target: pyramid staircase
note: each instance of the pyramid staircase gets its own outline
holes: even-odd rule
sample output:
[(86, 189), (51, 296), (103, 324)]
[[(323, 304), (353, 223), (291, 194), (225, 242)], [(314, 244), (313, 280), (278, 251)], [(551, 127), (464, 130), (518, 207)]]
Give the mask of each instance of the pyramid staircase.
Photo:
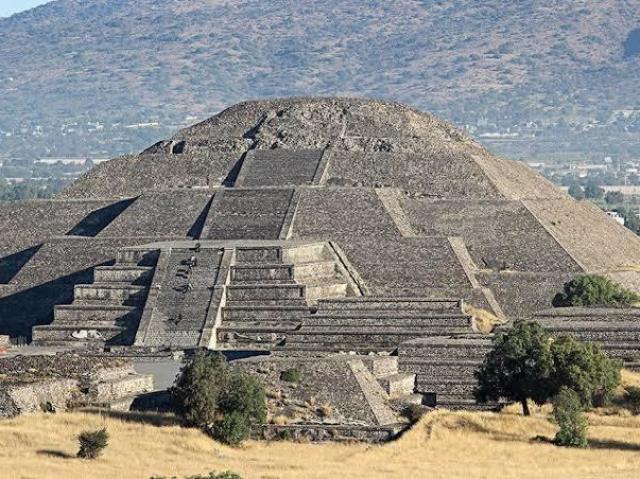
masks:
[(38, 345), (76, 345), (101, 347), (107, 345), (127, 345), (132, 343), (146, 299), (158, 256), (158, 250), (134, 249), (118, 251), (115, 264), (111, 266), (97, 266), (94, 270), (94, 282), (90, 284), (76, 285), (74, 289), (74, 299), (72, 304), (54, 306), (54, 321), (48, 325), (33, 327), (33, 342)]
[(318, 301), (317, 312), (306, 317), (300, 327), (287, 336), (286, 349), (321, 351), (345, 351), (368, 352), (393, 351), (403, 342), (421, 337), (471, 333), (472, 329), (472, 317), (464, 312), (462, 302), (458, 300), (443, 300), (412, 298), (361, 297), (323, 300)]
[(278, 246), (252, 247), (238, 247), (235, 251), (235, 259), (230, 269), (230, 276), (220, 314), (220, 323), (216, 329), (217, 349), (269, 349), (283, 344), (288, 335), (300, 328), (303, 319), (310, 315), (310, 307), (321, 298), (341, 298), (353, 293), (345, 274), (333, 255), (327, 242), (285, 248)]

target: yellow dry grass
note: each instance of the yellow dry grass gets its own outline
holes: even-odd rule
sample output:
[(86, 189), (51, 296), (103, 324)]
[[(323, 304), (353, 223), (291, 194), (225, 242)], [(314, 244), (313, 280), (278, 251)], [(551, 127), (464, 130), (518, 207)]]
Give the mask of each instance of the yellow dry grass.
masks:
[(490, 334), (495, 328), (497, 326), (505, 323), (505, 320), (501, 319), (494, 314), (484, 309), (478, 308), (468, 304), (464, 304), (464, 312), (474, 317), (474, 326), (477, 331), (484, 334)]
[[(640, 470), (640, 418), (627, 415), (589, 415), (591, 448), (584, 450), (560, 448), (536, 439), (536, 435), (553, 438), (555, 427), (548, 422), (544, 409), (528, 419), (510, 410), (501, 414), (439, 411), (428, 415), (396, 442), (380, 446), (357, 444), (299, 444), (287, 442), (249, 442), (237, 449), (220, 445), (198, 431), (173, 425), (156, 426), (136, 421), (133, 415), (129, 421), (87, 413), (71, 413), (30, 415), (0, 422), (0, 478), (149, 478), (153, 475), (180, 476), (211, 471), (234, 470), (246, 478), (435, 478), (546, 478), (638, 478)], [(85, 429), (104, 426), (110, 431), (111, 441), (103, 456), (94, 462), (75, 458), (77, 433)]]

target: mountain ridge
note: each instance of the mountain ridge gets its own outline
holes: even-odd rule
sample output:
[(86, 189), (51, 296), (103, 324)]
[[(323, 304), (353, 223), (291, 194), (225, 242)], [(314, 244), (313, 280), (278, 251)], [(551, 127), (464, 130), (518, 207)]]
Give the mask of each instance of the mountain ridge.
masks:
[[(640, 5), (632, 1), (576, 2), (559, 6), (550, 0), (509, 4), (492, 0), (481, 4), (467, 0), (448, 2), (425, 2), (402, 0), (396, 2), (322, 1), (192, 0), (58, 0), (0, 21), (0, 33), (6, 40), (0, 46), (0, 126), (0, 149), (12, 155), (84, 154), (111, 155), (135, 151), (181, 127), (207, 117), (240, 100), (296, 95), (366, 96), (393, 100), (436, 113), (460, 126), (469, 125), (484, 131), (508, 131), (516, 126), (531, 138), (534, 149), (547, 139), (565, 149), (581, 147), (587, 134), (604, 147), (637, 141), (640, 124), (635, 98), (639, 96), (640, 55), (625, 56), (625, 46), (640, 24)], [(621, 110), (633, 110), (628, 119), (616, 117)], [(591, 123), (599, 125), (596, 131), (583, 132)]]

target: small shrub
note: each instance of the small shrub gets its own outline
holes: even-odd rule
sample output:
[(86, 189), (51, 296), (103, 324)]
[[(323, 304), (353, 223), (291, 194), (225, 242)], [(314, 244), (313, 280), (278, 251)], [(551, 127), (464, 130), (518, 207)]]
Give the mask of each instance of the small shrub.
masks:
[(636, 302), (640, 301), (640, 296), (605, 277), (597, 275), (581, 275), (571, 281), (564, 284), (563, 292), (557, 294), (553, 300), (553, 305), (557, 307), (584, 306), (620, 306), (631, 305)]
[[(229, 471), (219, 473), (211, 472), (205, 475), (193, 475), (184, 478), (186, 479), (243, 479), (239, 474)], [(171, 477), (173, 478), (168, 478), (164, 476), (154, 476), (150, 479), (179, 479), (175, 476)]]
[(77, 455), (81, 458), (90, 459), (95, 459), (100, 456), (102, 452), (108, 445), (109, 435), (106, 428), (94, 431), (83, 431), (78, 437), (80, 448)]
[(630, 410), (634, 414), (640, 414), (640, 387), (636, 386), (629, 386), (625, 388), (623, 399), (626, 408)]
[(223, 419), (217, 421), (214, 426), (212, 433), (215, 438), (220, 441), (233, 446), (236, 446), (249, 437), (251, 426), (251, 422), (248, 416), (240, 412), (231, 412), (233, 413), (226, 414)]
[(573, 447), (587, 447), (587, 424), (582, 407), (581, 401), (577, 393), (568, 388), (563, 387), (553, 400), (553, 416), (560, 429), (557, 433), (554, 441), (557, 445)]
[(42, 412), (55, 414), (56, 413), (56, 409), (54, 405), (50, 402), (48, 401), (46, 402), (40, 403), (40, 408)]
[(281, 372), (280, 376), (280, 380), (287, 382), (295, 383), (299, 383), (302, 379), (302, 373), (299, 369), (295, 368), (291, 368)]

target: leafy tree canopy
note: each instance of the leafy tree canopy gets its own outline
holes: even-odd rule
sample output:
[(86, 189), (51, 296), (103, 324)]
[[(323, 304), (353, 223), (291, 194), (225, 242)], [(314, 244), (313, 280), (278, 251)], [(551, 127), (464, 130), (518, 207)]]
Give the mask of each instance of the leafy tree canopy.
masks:
[(617, 283), (607, 278), (597, 275), (581, 275), (571, 281), (564, 284), (563, 292), (557, 294), (553, 300), (553, 305), (557, 307), (566, 306), (621, 306), (630, 305), (636, 302), (640, 301), (640, 295), (626, 289)]

